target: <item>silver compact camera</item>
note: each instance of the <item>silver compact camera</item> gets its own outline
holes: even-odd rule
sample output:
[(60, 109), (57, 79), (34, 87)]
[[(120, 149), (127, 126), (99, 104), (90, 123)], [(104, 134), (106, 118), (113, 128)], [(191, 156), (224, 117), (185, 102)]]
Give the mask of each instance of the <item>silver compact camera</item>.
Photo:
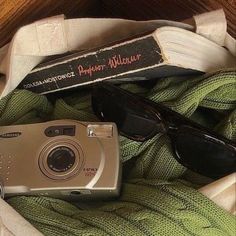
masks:
[(115, 123), (97, 122), (82, 122), (71, 120), (57, 120), (43, 123), (25, 125), (7, 126), (0, 127), (0, 178), (3, 182), (5, 197), (20, 195), (37, 195), (54, 197), (71, 200), (81, 198), (107, 197), (119, 195), (121, 172), (121, 168), (119, 152), (119, 145), (117, 129)]

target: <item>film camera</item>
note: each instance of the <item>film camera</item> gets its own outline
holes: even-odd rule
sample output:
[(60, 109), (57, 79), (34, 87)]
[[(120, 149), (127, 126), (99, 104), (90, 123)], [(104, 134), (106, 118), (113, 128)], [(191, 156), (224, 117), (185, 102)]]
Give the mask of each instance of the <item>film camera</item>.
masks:
[(3, 181), (5, 196), (26, 195), (37, 195), (63, 198), (71, 200), (81, 198), (108, 197), (119, 195), (121, 170), (117, 129), (114, 123), (99, 122), (95, 123), (81, 122), (70, 120), (58, 120), (56, 121), (26, 125), (6, 126), (0, 127), (0, 176)]

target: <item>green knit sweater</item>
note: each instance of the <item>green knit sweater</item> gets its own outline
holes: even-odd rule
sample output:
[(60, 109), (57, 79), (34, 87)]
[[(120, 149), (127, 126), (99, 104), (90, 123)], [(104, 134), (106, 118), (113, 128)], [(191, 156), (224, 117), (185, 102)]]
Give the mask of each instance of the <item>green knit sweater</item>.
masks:
[[(189, 182), (194, 179), (183, 180), (186, 169), (174, 160), (170, 142), (167, 136), (158, 134), (153, 138), (143, 143), (133, 141), (120, 136), (121, 156), (124, 168), (124, 173), (121, 196), (116, 200), (99, 202), (94, 202), (88, 205), (81, 202), (73, 204), (61, 200), (42, 197), (15, 197), (7, 200), (12, 206), (45, 235), (84, 235), (88, 236), (117, 235), (168, 235), (175, 236), (182, 235), (225, 236), (229, 235), (236, 236), (236, 218), (194, 189)], [(232, 69), (198, 77), (174, 77), (160, 79), (150, 90), (134, 85), (122, 85), (127, 89), (140, 94), (161, 103), (186, 116), (213, 129), (231, 139), (236, 140), (236, 70)], [(69, 93), (63, 98), (49, 97), (39, 95), (23, 90), (17, 90), (0, 101), (0, 125), (32, 123), (48, 120), (68, 118), (86, 121), (93, 121), (98, 119), (92, 113), (90, 102), (90, 92), (87, 88)]]

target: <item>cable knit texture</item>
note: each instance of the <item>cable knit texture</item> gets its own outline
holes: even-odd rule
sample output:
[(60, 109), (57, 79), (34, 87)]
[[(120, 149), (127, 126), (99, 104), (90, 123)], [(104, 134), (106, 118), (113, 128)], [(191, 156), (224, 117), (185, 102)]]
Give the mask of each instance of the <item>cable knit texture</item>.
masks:
[[(121, 157), (124, 167), (124, 175), (121, 194), (119, 198), (114, 200), (86, 204), (79, 202), (72, 204), (61, 200), (42, 197), (14, 197), (7, 201), (45, 235), (84, 235), (88, 236), (119, 235), (174, 235), (235, 236), (236, 228), (236, 218), (225, 211), (194, 189), (190, 183), (191, 179), (187, 182), (182, 177), (186, 169), (173, 158), (173, 153), (168, 136), (157, 134), (154, 138), (142, 143), (132, 141), (124, 137), (120, 137), (121, 151)], [(147, 97), (154, 101), (159, 102), (184, 115), (217, 131), (230, 139), (236, 140), (236, 69), (230, 69), (198, 77), (174, 77), (161, 79), (150, 89), (131, 84), (121, 85), (126, 89)], [(90, 104), (90, 93), (89, 88), (68, 93), (64, 98), (50, 98), (23, 90), (16, 90), (0, 101), (0, 125), (33, 123), (48, 120), (69, 118), (85, 121), (96, 121), (97, 119), (92, 112)]]

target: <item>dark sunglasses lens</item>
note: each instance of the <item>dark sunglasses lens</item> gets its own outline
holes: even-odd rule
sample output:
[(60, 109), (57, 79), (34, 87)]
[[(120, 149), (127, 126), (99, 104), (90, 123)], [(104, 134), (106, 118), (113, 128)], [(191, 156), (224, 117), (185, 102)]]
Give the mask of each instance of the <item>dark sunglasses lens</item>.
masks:
[(92, 107), (95, 114), (103, 121), (115, 122), (121, 134), (127, 137), (136, 141), (144, 141), (148, 139), (153, 137), (158, 131), (161, 121), (153, 114), (149, 112), (144, 110), (142, 106), (139, 106), (136, 101), (133, 100), (132, 96), (129, 96), (129, 94), (123, 94), (123, 90), (106, 85), (107, 86), (99, 86), (92, 91)]
[(235, 149), (231, 146), (226, 145), (222, 143), (218, 142), (212, 138), (204, 138), (204, 135), (198, 135), (191, 131), (191, 127), (187, 130), (181, 131), (181, 127), (175, 140), (175, 150), (180, 162), (185, 166), (190, 169), (200, 174), (207, 176), (211, 178), (219, 178), (236, 171), (236, 153)]

